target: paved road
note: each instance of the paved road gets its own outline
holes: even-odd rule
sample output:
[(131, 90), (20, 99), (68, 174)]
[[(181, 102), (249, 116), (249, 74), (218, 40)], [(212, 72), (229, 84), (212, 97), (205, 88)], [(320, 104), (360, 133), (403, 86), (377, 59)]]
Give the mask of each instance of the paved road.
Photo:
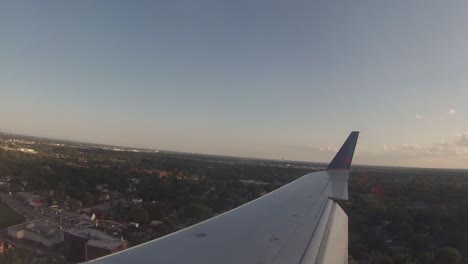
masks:
[(27, 205), (4, 192), (0, 192), (0, 200), (4, 201), (6, 203), (13, 209), (17, 212), (21, 214), (28, 220), (34, 220), (40, 218), (42, 218), (42, 215), (38, 212), (33, 210), (33, 208)]

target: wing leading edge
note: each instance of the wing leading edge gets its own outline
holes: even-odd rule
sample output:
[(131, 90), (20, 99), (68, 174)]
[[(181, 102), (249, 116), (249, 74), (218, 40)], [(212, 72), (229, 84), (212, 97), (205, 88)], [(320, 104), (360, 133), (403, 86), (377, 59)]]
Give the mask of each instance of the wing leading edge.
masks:
[(347, 216), (335, 201), (335, 199), (348, 199), (347, 181), (351, 162), (359, 132), (352, 132), (326, 170), (308, 174), (270, 193), (230, 211), (190, 227), (166, 236), (102, 258), (92, 261), (96, 263), (169, 263), (173, 264), (184, 263), (204, 264), (225, 263), (254, 263), (258, 264), (271, 263), (347, 263), (347, 235)]

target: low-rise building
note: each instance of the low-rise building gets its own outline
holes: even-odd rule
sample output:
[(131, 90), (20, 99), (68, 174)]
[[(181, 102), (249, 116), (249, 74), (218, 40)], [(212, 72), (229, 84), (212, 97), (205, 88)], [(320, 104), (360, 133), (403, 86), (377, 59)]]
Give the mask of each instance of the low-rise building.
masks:
[(135, 198), (132, 198), (132, 203), (138, 205), (138, 204), (142, 204), (143, 203), (143, 199), (141, 198), (137, 198), (139, 197)]
[(20, 239), (25, 239), (31, 241), (39, 243), (47, 247), (51, 247), (64, 241), (64, 237), (62, 228), (58, 225), (52, 222), (42, 219), (37, 220), (21, 224), (9, 227), (8, 229), (8, 233), (12, 238), (22, 240)]
[(116, 238), (98, 230), (87, 228), (78, 229), (74, 228), (65, 232), (65, 257), (68, 261), (75, 262), (82, 262), (94, 259), (123, 250), (127, 248), (127, 242), (121, 238)]
[(150, 223), (150, 225), (155, 227), (161, 225), (165, 223), (162, 221), (156, 220), (152, 220)]
[(99, 192), (96, 196), (96, 200), (99, 201), (108, 201), (112, 198), (111, 193), (111, 192), (107, 190), (103, 190)]
[(34, 207), (36, 209), (42, 206), (41, 199), (41, 197), (28, 192), (18, 192), (16, 195), (18, 199), (24, 202), (24, 203)]

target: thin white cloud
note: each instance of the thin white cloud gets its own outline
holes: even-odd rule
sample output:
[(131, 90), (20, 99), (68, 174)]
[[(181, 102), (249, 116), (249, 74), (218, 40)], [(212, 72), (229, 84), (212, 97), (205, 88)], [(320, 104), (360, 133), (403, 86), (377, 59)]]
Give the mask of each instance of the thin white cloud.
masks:
[(448, 110), (448, 115), (453, 115), (451, 116), (456, 115), (457, 111), (454, 109), (452, 108)]
[(334, 146), (327, 146), (327, 151), (334, 152), (338, 151), (338, 148)]
[(468, 147), (468, 132), (465, 132), (457, 134), (456, 140), (455, 140), (454, 144), (461, 147)]
[(397, 150), (398, 147), (392, 145), (384, 144), (383, 147), (384, 151), (388, 152)]
[(334, 152), (338, 151), (338, 148), (333, 146), (321, 146), (323, 147), (319, 147), (319, 150), (322, 152)]
[(384, 150), (387, 152), (392, 152), (401, 156), (408, 156), (419, 157), (424, 156), (441, 157), (445, 157), (464, 156), (468, 154), (468, 132), (459, 133), (456, 137), (448, 141), (435, 142), (429, 145), (423, 146), (418, 145), (414, 144), (405, 144), (390, 146), (392, 145), (384, 145)]
[(414, 116), (418, 119), (423, 119), (423, 116), (419, 114), (417, 114)]

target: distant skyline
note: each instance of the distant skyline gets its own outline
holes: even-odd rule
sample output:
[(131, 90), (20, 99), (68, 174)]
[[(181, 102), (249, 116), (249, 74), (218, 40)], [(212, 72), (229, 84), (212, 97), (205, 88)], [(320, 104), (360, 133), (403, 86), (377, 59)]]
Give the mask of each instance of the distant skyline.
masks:
[(85, 1), (70, 2), (48, 1), (12, 1), (0, 3), (0, 131), (53, 138), (107, 144), (210, 154), (319, 162), (329, 162), (351, 130), (362, 131), (354, 162), (360, 164), (421, 167), (468, 168), (468, 2), (427, 0), (411, 1), (297, 1), (257, 0), (221, 1), (217, 0), (183, 1)]

